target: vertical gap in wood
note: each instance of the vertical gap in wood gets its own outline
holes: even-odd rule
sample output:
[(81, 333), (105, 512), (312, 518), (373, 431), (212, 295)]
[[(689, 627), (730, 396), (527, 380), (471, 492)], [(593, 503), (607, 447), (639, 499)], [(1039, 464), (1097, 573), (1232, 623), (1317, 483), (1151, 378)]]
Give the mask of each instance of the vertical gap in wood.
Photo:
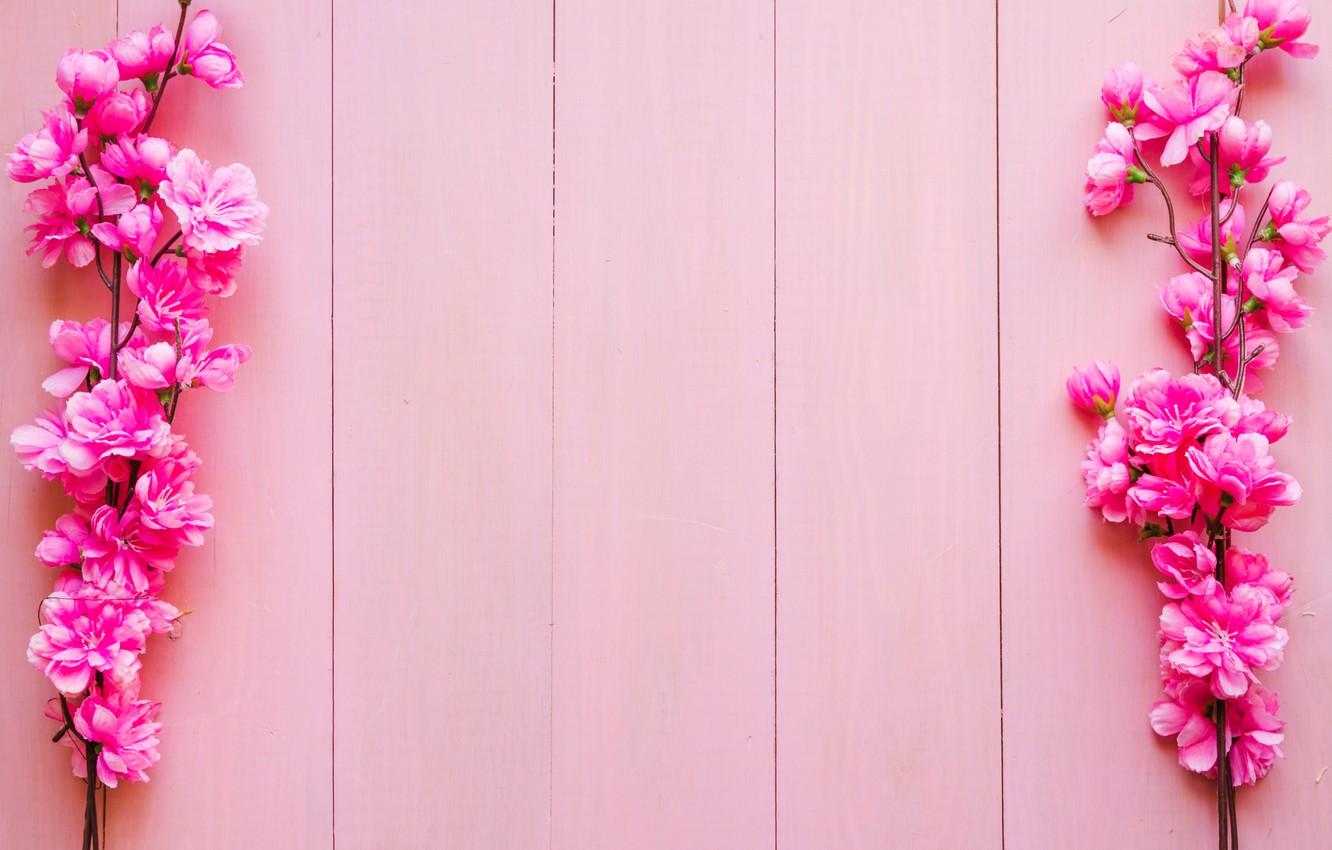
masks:
[(995, 146), (994, 157), (995, 242), (996, 382), (996, 421), (997, 521), (996, 537), (997, 547), (999, 711), (1000, 800), (1001, 850), (1006, 849), (1006, 821), (1004, 721), (1003, 562), (1003, 503), (1002, 400), (1003, 393), (1002, 340), (1001, 202), (1000, 117), (1000, 13), (999, 0), (995, 0), (994, 9), (995, 54), (994, 63), (994, 84), (995, 88), (994, 111)]
[(330, 122), (329, 126), (330, 148), (330, 258), (330, 315), (329, 322), (330, 344), (330, 685), (330, 831), (330, 846), (336, 850), (337, 795), (336, 790), (336, 747), (337, 737), (336, 714), (336, 503), (335, 495), (336, 479), (336, 417), (335, 413), (336, 385), (335, 307), (336, 295), (335, 281), (337, 264), (335, 239), (336, 203), (336, 106), (335, 17), (336, 0), (330, 0), (329, 14), (330, 30)]
[(778, 349), (778, 287), (777, 258), (778, 242), (777, 196), (778, 188), (777, 159), (778, 132), (777, 117), (777, 77), (778, 69), (777, 36), (777, 0), (773, 0), (772, 15), (772, 81), (773, 85), (772, 114), (772, 160), (773, 180), (772, 187), (773, 241), (772, 252), (773, 276), (772, 309), (773, 313), (772, 342), (773, 384), (772, 390), (773, 418), (773, 614), (773, 830), (774, 850), (779, 847), (778, 725), (778, 592), (779, 572), (778, 543), (778, 423)]
[(551, 362), (550, 371), (550, 555), (548, 657), (548, 815), (547, 844), (549, 849), (554, 847), (553, 805), (554, 787), (555, 623), (555, 565), (556, 515), (555, 511), (556, 441), (555, 349), (556, 339), (556, 283), (555, 272), (556, 252), (555, 243), (556, 221), (556, 116), (557, 0), (552, 0), (551, 78), (551, 248), (550, 253), (551, 271), (550, 318), (551, 322), (550, 341)]

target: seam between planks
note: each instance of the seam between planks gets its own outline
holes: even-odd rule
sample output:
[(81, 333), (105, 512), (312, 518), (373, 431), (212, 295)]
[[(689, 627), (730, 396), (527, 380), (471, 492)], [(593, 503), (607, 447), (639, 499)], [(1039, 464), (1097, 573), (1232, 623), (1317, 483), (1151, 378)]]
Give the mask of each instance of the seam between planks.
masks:
[(551, 272), (550, 311), (550, 430), (549, 445), (550, 479), (550, 557), (548, 647), (548, 804), (547, 849), (554, 850), (553, 808), (554, 788), (555, 625), (556, 513), (556, 399), (555, 389), (556, 375), (555, 361), (556, 353), (556, 135), (557, 75), (557, 0), (552, 0), (551, 37), (551, 244), (550, 254)]
[(778, 499), (778, 476), (779, 466), (778, 443), (778, 274), (777, 270), (778, 230), (777, 206), (778, 190), (777, 156), (778, 136), (777, 113), (778, 106), (777, 91), (778, 57), (777, 0), (772, 1), (772, 213), (773, 217), (772, 232), (773, 241), (772, 252), (773, 279), (772, 298), (772, 360), (773, 486), (773, 754), (773, 834), (774, 850), (779, 846), (779, 812), (778, 661), (778, 603), (779, 581), (778, 529), (779, 504)]
[(1002, 352), (1002, 253), (1001, 230), (1001, 151), (1000, 22), (1000, 0), (994, 0), (994, 17), (995, 52), (994, 59), (994, 123), (995, 135), (994, 168), (995, 233), (996, 399), (996, 473), (997, 521), (998, 649), (999, 690), (1000, 828), (1001, 850), (1006, 850), (1006, 811), (1004, 717), (1003, 562), (1003, 465), (1002, 442), (1003, 385)]
[(337, 811), (336, 766), (337, 733), (336, 714), (336, 659), (337, 655), (336, 606), (336, 438), (336, 325), (335, 321), (336, 289), (335, 285), (336, 273), (336, 105), (335, 16), (336, 0), (330, 0), (329, 10), (330, 112), (329, 134), (330, 148), (330, 182), (329, 186), (330, 214), (330, 255), (333, 259), (330, 265), (330, 313), (329, 317), (330, 351), (330, 749), (330, 846), (336, 850), (336, 821)]

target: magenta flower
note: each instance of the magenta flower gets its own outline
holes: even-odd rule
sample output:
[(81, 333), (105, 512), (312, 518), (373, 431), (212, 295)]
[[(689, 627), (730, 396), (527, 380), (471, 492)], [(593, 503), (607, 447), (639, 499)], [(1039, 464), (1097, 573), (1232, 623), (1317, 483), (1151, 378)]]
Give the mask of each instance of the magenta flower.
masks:
[(1149, 716), (1152, 728), (1158, 735), (1176, 738), (1179, 764), (1192, 772), (1206, 774), (1215, 768), (1217, 757), (1216, 728), (1208, 713), (1213, 699), (1204, 680), (1176, 676), (1167, 686), (1167, 699), (1154, 704)]
[(31, 255), (40, 251), (43, 255), (42, 266), (51, 267), (64, 255), (73, 266), (80, 267), (88, 265), (94, 258), (94, 247), (89, 233), (98, 213), (98, 192), (101, 192), (102, 210), (105, 215), (117, 215), (130, 209), (134, 204), (134, 193), (130, 187), (117, 183), (102, 168), (92, 166), (98, 189), (81, 177), (69, 178), (33, 192), (28, 197), (26, 209), (38, 217), (37, 222), (27, 228), (34, 236), (27, 253)]
[(173, 570), (180, 547), (178, 535), (161, 533), (144, 525), (137, 505), (132, 504), (122, 515), (114, 506), (104, 505), (94, 512), (89, 524), (90, 533), (81, 546), (84, 562), (84, 579), (99, 585), (106, 585), (113, 582), (129, 588), (136, 594), (151, 593), (159, 580), (156, 575)]
[(85, 324), (66, 320), (55, 320), (49, 328), (49, 340), (55, 354), (70, 365), (49, 376), (42, 384), (44, 390), (59, 398), (66, 398), (87, 381), (92, 370), (96, 370), (96, 381), (107, 371), (111, 345), (110, 325), (104, 319), (94, 318)]
[(30, 471), (38, 471), (48, 478), (58, 477), (69, 469), (59, 451), (68, 434), (62, 415), (52, 411), (46, 411), (38, 416), (36, 424), (20, 426), (13, 431), (10, 440), (22, 465)]
[(16, 146), (16, 150), (8, 156), (7, 174), (13, 181), (26, 183), (51, 178), (62, 178), (79, 167), (79, 155), (87, 148), (88, 132), (79, 128), (75, 117), (64, 103), (43, 115), (43, 127), (36, 132), (25, 135)]
[(58, 63), (56, 79), (58, 86), (70, 99), (79, 113), (84, 113), (99, 99), (114, 91), (120, 81), (118, 64), (107, 51), (94, 51), (86, 52), (70, 48)]
[(1279, 441), (1288, 431), (1292, 420), (1289, 416), (1267, 408), (1263, 402), (1247, 395), (1240, 395), (1241, 419), (1232, 429), (1233, 433), (1254, 433), (1263, 435), (1271, 444)]
[[(1201, 362), (1211, 349), (1214, 338), (1213, 285), (1208, 277), (1196, 272), (1176, 276), (1168, 281), (1159, 294), (1160, 301), (1168, 314), (1176, 319), (1185, 332), (1194, 362)], [(1222, 296), (1222, 328), (1229, 328), (1235, 317), (1237, 307), (1232, 296)]]
[(1313, 309), (1296, 293), (1293, 283), (1299, 271), (1293, 266), (1283, 268), (1283, 258), (1280, 253), (1256, 247), (1244, 259), (1242, 270), (1246, 288), (1251, 295), (1261, 301), (1269, 324), (1276, 332), (1287, 333), (1303, 326)]
[(1311, 21), (1311, 14), (1301, 0), (1247, 0), (1244, 7), (1243, 14), (1256, 20), (1261, 33), (1260, 44), (1265, 49), (1276, 47), (1297, 58), (1313, 58), (1319, 52), (1316, 45), (1298, 41), (1306, 32)]
[(1130, 458), (1127, 437), (1121, 425), (1115, 419), (1109, 419), (1100, 429), (1096, 438), (1089, 443), (1087, 450), (1087, 459), (1082, 462), (1082, 470), (1086, 486), (1085, 503), (1088, 507), (1099, 508), (1105, 521), (1122, 522), (1132, 517), (1136, 523), (1138, 518), (1127, 498), (1131, 480)]
[(1232, 699), (1242, 696), (1255, 678), (1253, 669), (1273, 669), (1280, 664), (1288, 636), (1286, 631), (1265, 618), (1261, 600), (1252, 593), (1227, 594), (1218, 586), (1210, 596), (1191, 596), (1181, 601), (1168, 603), (1162, 611), (1160, 621), (1162, 636), (1180, 645), (1168, 654), (1168, 662), (1178, 671), (1209, 680), (1212, 693), (1217, 699)]
[(203, 293), (191, 283), (182, 262), (165, 260), (154, 266), (141, 259), (131, 266), (126, 276), (126, 283), (132, 293), (140, 298), (138, 313), (143, 326), (152, 331), (175, 332), (177, 325), (204, 319), (208, 315)]
[(117, 62), (120, 78), (125, 80), (158, 75), (165, 72), (175, 47), (173, 35), (161, 25), (155, 25), (148, 33), (133, 31), (109, 44), (107, 50)]
[(1332, 231), (1327, 215), (1316, 218), (1298, 218), (1311, 203), (1310, 193), (1291, 181), (1280, 181), (1272, 189), (1269, 206), (1271, 221), (1262, 236), (1270, 240), (1275, 239), (1275, 247), (1294, 265), (1305, 273), (1310, 273), (1326, 259), (1326, 254), (1319, 246), (1322, 240)]
[(239, 88), (244, 84), (244, 78), (237, 65), (234, 53), (225, 45), (216, 40), (221, 33), (220, 23), (212, 12), (205, 10), (199, 12), (184, 32), (179, 70), (183, 74), (195, 76), (214, 88)]
[(1146, 182), (1146, 173), (1136, 166), (1136, 155), (1134, 151), (1130, 132), (1123, 124), (1110, 122), (1104, 134), (1087, 166), (1087, 179), (1084, 189), (1084, 204), (1094, 216), (1104, 215), (1130, 202), (1133, 197), (1133, 184)]
[(112, 457), (129, 458), (146, 456), (163, 444), (170, 432), (170, 427), (163, 417), (161, 407), (152, 396), (137, 391), (124, 381), (106, 379), (96, 384), (90, 392), (77, 392), (67, 400), (64, 417), (68, 432), (60, 447), (60, 454), (71, 470), (87, 473)]
[(131, 133), (136, 130), (147, 118), (151, 108), (151, 103), (147, 94), (141, 88), (126, 92), (115, 92), (102, 98), (88, 111), (86, 122), (88, 129), (99, 136), (108, 137)]
[(170, 539), (178, 549), (181, 545), (202, 546), (205, 531), (213, 527), (212, 500), (207, 495), (195, 494), (193, 482), (183, 475), (171, 475), (168, 467), (156, 467), (141, 475), (135, 486), (135, 498), (140, 511), (140, 521), (143, 527), (159, 533), (153, 536), (158, 539)]
[(124, 254), (128, 261), (132, 263), (140, 257), (150, 255), (157, 241), (164, 217), (161, 209), (154, 205), (139, 204), (119, 217), (115, 223), (101, 222), (92, 227), (92, 235), (106, 247)]
[(147, 618), (140, 612), (105, 599), (52, 596), (42, 606), (43, 626), (30, 640), (27, 661), (47, 675), (57, 689), (65, 693), (80, 693), (88, 688), (96, 672), (122, 677), (136, 672), (149, 630)]
[(88, 520), (77, 514), (65, 514), (56, 520), (54, 529), (43, 532), (42, 540), (37, 547), (35, 552), (37, 559), (49, 567), (59, 567), (79, 564), (82, 560), (82, 545), (87, 539), (90, 533)]
[(1094, 360), (1088, 367), (1075, 368), (1065, 384), (1070, 397), (1076, 406), (1083, 410), (1095, 413), (1105, 418), (1113, 416), (1116, 400), (1120, 386), (1120, 372), (1114, 364)]
[(1201, 438), (1224, 431), (1240, 420), (1240, 407), (1215, 376), (1203, 374), (1186, 374), (1176, 378), (1163, 369), (1153, 369), (1137, 379), (1129, 388), (1124, 400), (1124, 408), (1133, 442), (1137, 452), (1149, 455), (1175, 453), (1194, 445)]
[(139, 198), (145, 200), (166, 177), (167, 167), (175, 152), (170, 143), (165, 140), (150, 136), (140, 135), (136, 137), (124, 136), (105, 146), (102, 153), (101, 164), (111, 173), (129, 182), (137, 184)]
[(199, 159), (192, 150), (184, 149), (168, 165), (168, 179), (158, 188), (162, 198), (179, 219), (186, 246), (205, 252), (226, 251), (242, 245), (250, 246), (259, 243), (269, 209), (258, 198), (255, 176), (246, 166), (235, 164), (212, 170), (210, 164)]
[[(1204, 215), (1197, 223), (1179, 232), (1179, 245), (1189, 257), (1209, 268), (1212, 261), (1212, 247), (1209, 215)], [(1245, 209), (1242, 204), (1237, 204), (1234, 212), (1220, 228), (1223, 251), (1227, 254), (1235, 254), (1247, 238)]]
[(1249, 689), (1245, 696), (1228, 704), (1227, 724), (1231, 745), (1229, 760), (1232, 784), (1237, 787), (1244, 785), (1253, 785), (1268, 773), (1276, 760), (1283, 757), (1280, 745), (1284, 738), (1284, 724), (1278, 716), (1279, 702), (1276, 694), (1255, 683)]
[(1222, 25), (1203, 35), (1187, 41), (1182, 52), (1176, 55), (1173, 66), (1183, 77), (1193, 77), (1207, 71), (1225, 72), (1239, 67), (1258, 45), (1260, 36), (1257, 20), (1237, 14), (1230, 14)]
[(1268, 454), (1269, 443), (1261, 434), (1242, 434), (1236, 437), (1227, 432), (1208, 436), (1201, 449), (1191, 445), (1187, 450), (1188, 465), (1193, 474), (1194, 494), (1202, 508), (1208, 515), (1216, 517), (1223, 506), (1227, 509), (1222, 519), (1225, 526), (1244, 531), (1254, 531), (1263, 526), (1276, 507), (1294, 505), (1301, 496), (1301, 487), (1293, 477), (1276, 469), (1276, 460)]
[[(162, 724), (157, 720), (160, 710), (160, 703), (137, 699), (113, 690), (104, 694), (95, 693), (84, 699), (73, 716), (75, 731), (83, 738), (99, 746), (96, 768), (97, 777), (106, 787), (115, 788), (120, 781), (145, 782), (150, 780), (146, 771), (159, 761), (158, 745)], [(74, 773), (81, 778), (87, 777), (87, 760), (77, 752), (70, 758)]]
[(1226, 577), (1233, 589), (1243, 585), (1248, 589), (1242, 592), (1255, 594), (1262, 600), (1266, 617), (1275, 623), (1280, 618), (1293, 598), (1293, 579), (1289, 574), (1271, 566), (1265, 556), (1239, 547), (1233, 547), (1226, 552)]
[(1135, 63), (1124, 63), (1106, 73), (1101, 90), (1101, 98), (1115, 121), (1127, 126), (1133, 126), (1137, 117), (1137, 111), (1141, 103), (1144, 86), (1144, 77), (1141, 69)]
[(1158, 587), (1166, 597), (1177, 600), (1193, 595), (1210, 596), (1218, 586), (1214, 574), (1216, 567), (1216, 557), (1196, 531), (1185, 531), (1155, 545), (1151, 553), (1151, 560), (1159, 572), (1166, 576), (1166, 580), (1158, 582)]
[(1196, 502), (1190, 490), (1177, 481), (1151, 474), (1143, 474), (1128, 491), (1128, 499), (1144, 511), (1152, 512), (1175, 519), (1189, 519)]
[(190, 248), (186, 248), (187, 270), (190, 281), (198, 288), (209, 294), (224, 298), (233, 295), (236, 290), (236, 276), (242, 264), (244, 248), (239, 247), (227, 251), (205, 252)]
[[(1285, 162), (1286, 157), (1268, 157), (1272, 142), (1272, 129), (1262, 120), (1249, 124), (1239, 117), (1232, 116), (1225, 121), (1218, 134), (1221, 178), (1219, 190), (1227, 196), (1247, 183), (1260, 183), (1266, 180), (1272, 167)], [(1189, 156), (1194, 168), (1194, 175), (1189, 185), (1190, 193), (1201, 196), (1210, 192), (1210, 174), (1209, 167), (1196, 147), (1190, 150)]]
[(1138, 123), (1133, 130), (1138, 140), (1167, 139), (1161, 155), (1161, 165), (1168, 167), (1177, 164), (1186, 158), (1189, 148), (1207, 132), (1217, 130), (1230, 114), (1235, 91), (1234, 84), (1224, 74), (1208, 71), (1170, 86), (1144, 90), (1143, 101), (1152, 112), (1147, 121)]

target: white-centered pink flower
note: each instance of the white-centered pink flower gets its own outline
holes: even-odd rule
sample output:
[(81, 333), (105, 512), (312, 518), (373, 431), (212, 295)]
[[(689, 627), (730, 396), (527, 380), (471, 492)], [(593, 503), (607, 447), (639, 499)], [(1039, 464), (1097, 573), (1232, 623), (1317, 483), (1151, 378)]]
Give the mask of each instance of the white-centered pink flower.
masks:
[(214, 169), (189, 149), (184, 149), (175, 156), (167, 168), (167, 179), (158, 187), (162, 199), (178, 217), (186, 246), (205, 252), (227, 251), (243, 245), (251, 246), (259, 243), (269, 210), (258, 198), (257, 184), (253, 173), (245, 165), (235, 164)]
[(88, 132), (78, 126), (77, 120), (64, 103), (56, 108), (43, 114), (43, 125), (37, 132), (27, 134), (17, 143), (15, 151), (8, 155), (7, 174), (13, 181), (26, 183), (52, 178), (63, 178), (79, 167), (79, 156), (87, 148)]
[(1146, 120), (1136, 124), (1134, 131), (1139, 140), (1167, 139), (1161, 154), (1161, 164), (1168, 167), (1184, 161), (1191, 146), (1203, 137), (1204, 133), (1217, 130), (1231, 113), (1236, 90), (1231, 80), (1223, 74), (1207, 70), (1194, 77), (1180, 81), (1170, 86), (1144, 90), (1143, 101), (1152, 113)]

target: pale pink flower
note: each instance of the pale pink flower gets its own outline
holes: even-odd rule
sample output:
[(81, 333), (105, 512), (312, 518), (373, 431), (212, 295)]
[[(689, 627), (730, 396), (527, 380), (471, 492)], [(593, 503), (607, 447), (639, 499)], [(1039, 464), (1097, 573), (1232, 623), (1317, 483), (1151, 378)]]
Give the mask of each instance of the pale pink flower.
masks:
[(1191, 595), (1211, 595), (1218, 585), (1214, 576), (1216, 566), (1216, 557), (1196, 531), (1185, 531), (1156, 544), (1151, 550), (1151, 559), (1154, 565), (1167, 579), (1157, 583), (1162, 594), (1172, 599), (1184, 599)]
[[(84, 739), (98, 745), (96, 768), (97, 779), (110, 788), (116, 787), (120, 781), (135, 782), (149, 782), (147, 771), (161, 759), (157, 747), (162, 726), (158, 719), (160, 703), (137, 699), (112, 689), (104, 693), (94, 693), (84, 699), (73, 716), (75, 730)], [(87, 776), (86, 759), (76, 752), (71, 761), (75, 775), (83, 779)]]
[(138, 611), (101, 598), (52, 596), (43, 602), (41, 613), (44, 624), (30, 641), (27, 655), (29, 663), (47, 675), (57, 689), (65, 693), (78, 693), (88, 688), (96, 672), (122, 677), (137, 669), (150, 627), (147, 617)]
[[(1275, 623), (1281, 617), (1293, 598), (1293, 578), (1286, 572), (1271, 566), (1265, 556), (1239, 547), (1231, 547), (1226, 554), (1226, 578), (1232, 587), (1232, 592), (1252, 593), (1262, 600), (1266, 617)], [(1240, 586), (1247, 587), (1246, 591), (1237, 591)]]
[(1312, 313), (1312, 309), (1294, 289), (1294, 282), (1299, 270), (1293, 266), (1283, 268), (1283, 257), (1279, 252), (1254, 247), (1244, 259), (1242, 273), (1247, 291), (1262, 302), (1269, 325), (1277, 332), (1287, 333), (1304, 326), (1307, 319)]
[(183, 332), (183, 342), (179, 361), (176, 366), (176, 379), (182, 388), (194, 388), (202, 386), (214, 391), (225, 392), (233, 389), (235, 375), (240, 365), (248, 361), (252, 353), (249, 346), (234, 344), (225, 345), (209, 350), (213, 332), (206, 322), (194, 322)]
[(165, 259), (154, 266), (142, 259), (131, 266), (126, 276), (126, 285), (140, 300), (137, 312), (144, 327), (150, 330), (174, 333), (178, 322), (183, 324), (205, 318), (208, 314), (203, 292), (191, 283), (182, 262)]
[(255, 177), (248, 167), (238, 164), (212, 169), (208, 162), (200, 160), (192, 150), (184, 149), (168, 165), (168, 178), (159, 188), (162, 198), (179, 219), (186, 246), (205, 252), (226, 251), (242, 245), (253, 245), (259, 243), (268, 212), (266, 205), (259, 201)]
[(1220, 699), (1232, 699), (1243, 695), (1255, 678), (1253, 669), (1274, 669), (1280, 664), (1288, 637), (1287, 632), (1266, 619), (1261, 599), (1255, 594), (1237, 592), (1230, 596), (1218, 586), (1210, 596), (1191, 596), (1181, 601), (1168, 603), (1162, 611), (1160, 622), (1163, 637), (1180, 645), (1168, 655), (1168, 662), (1177, 670), (1209, 681), (1213, 695)]
[(114, 223), (102, 222), (92, 227), (92, 234), (97, 240), (110, 249), (123, 253), (129, 262), (135, 262), (138, 258), (150, 255), (157, 241), (164, 218), (161, 209), (154, 204), (139, 204), (130, 210), (118, 217)]
[(1144, 510), (1175, 519), (1189, 519), (1196, 503), (1191, 492), (1177, 481), (1151, 474), (1144, 474), (1138, 478), (1128, 492), (1129, 500)]
[(1217, 130), (1230, 114), (1236, 87), (1225, 75), (1206, 70), (1197, 76), (1166, 87), (1144, 90), (1143, 101), (1152, 113), (1145, 122), (1138, 123), (1133, 130), (1140, 141), (1167, 137), (1161, 156), (1161, 164), (1168, 167), (1177, 164), (1186, 158), (1189, 148), (1207, 132)]
[(144, 346), (136, 350), (123, 350), (119, 353), (118, 362), (121, 371), (128, 382), (137, 387), (153, 390), (169, 388), (176, 384), (176, 370), (177, 356), (173, 342), (163, 341)]
[[(1262, 120), (1249, 124), (1236, 115), (1226, 119), (1219, 132), (1220, 193), (1229, 195), (1247, 183), (1260, 183), (1267, 179), (1271, 168), (1284, 162), (1286, 157), (1268, 157), (1272, 142), (1272, 129)], [(1188, 154), (1194, 167), (1194, 175), (1188, 187), (1192, 194), (1201, 196), (1210, 192), (1210, 168), (1195, 145)]]
[(1145, 454), (1172, 454), (1194, 445), (1201, 438), (1226, 430), (1240, 420), (1241, 408), (1215, 376), (1203, 374), (1186, 374), (1176, 378), (1164, 369), (1153, 369), (1134, 381), (1124, 397), (1124, 409), (1136, 451)]
[(63, 178), (79, 167), (79, 155), (87, 148), (88, 132), (79, 128), (76, 119), (65, 103), (56, 108), (43, 114), (43, 127), (36, 132), (25, 135), (16, 146), (16, 150), (8, 155), (7, 173), (12, 180), (25, 183), (51, 178)]
[(64, 415), (67, 433), (60, 447), (60, 455), (73, 471), (88, 472), (110, 458), (130, 458), (146, 456), (165, 441), (171, 429), (163, 416), (160, 404), (150, 395), (134, 389), (126, 381), (105, 379), (96, 384), (90, 392), (77, 392), (68, 399)]
[(139, 594), (152, 591), (156, 583), (155, 574), (173, 570), (180, 547), (179, 535), (163, 533), (144, 524), (139, 507), (132, 503), (122, 515), (114, 506), (105, 505), (95, 511), (90, 521), (90, 533), (81, 546), (84, 557), (84, 578), (101, 586), (114, 581)]
[(99, 211), (97, 192), (101, 192), (101, 211), (105, 216), (118, 215), (134, 206), (134, 191), (128, 186), (118, 183), (100, 167), (92, 166), (98, 189), (82, 177), (68, 177), (63, 181), (34, 191), (28, 196), (26, 210), (37, 216), (37, 222), (27, 228), (33, 235), (32, 243), (26, 252), (30, 255), (42, 251), (44, 267), (51, 267), (64, 255), (73, 266), (82, 267), (92, 262), (95, 252), (90, 233)]
[(1144, 77), (1141, 69), (1135, 63), (1124, 63), (1106, 73), (1101, 90), (1101, 98), (1114, 120), (1127, 126), (1132, 126), (1135, 122), (1144, 87)]
[(1088, 367), (1076, 367), (1066, 382), (1067, 392), (1075, 405), (1081, 409), (1108, 418), (1113, 415), (1116, 401), (1120, 386), (1120, 372), (1114, 364), (1094, 360)]
[(1200, 679), (1180, 678), (1167, 686), (1167, 699), (1154, 704), (1149, 716), (1152, 728), (1158, 735), (1176, 738), (1179, 764), (1192, 772), (1204, 774), (1215, 769), (1217, 757), (1217, 741), (1216, 728), (1208, 713), (1213, 700), (1205, 681)]
[[(1099, 508), (1104, 519), (1110, 522), (1121, 522), (1131, 517), (1132, 508), (1127, 499), (1127, 495), (1131, 482), (1130, 460), (1127, 437), (1122, 427), (1115, 419), (1109, 419), (1099, 430), (1098, 435), (1088, 444), (1087, 459), (1082, 462), (1082, 470), (1086, 486), (1085, 503), (1088, 507)], [(1131, 518), (1136, 522), (1139, 518), (1135, 515)]]
[(1208, 436), (1201, 449), (1194, 445), (1187, 449), (1188, 464), (1193, 474), (1194, 493), (1203, 511), (1214, 518), (1224, 504), (1226, 510), (1222, 520), (1226, 526), (1243, 531), (1254, 531), (1263, 526), (1276, 507), (1294, 505), (1301, 496), (1301, 487), (1293, 477), (1276, 469), (1276, 460), (1268, 452), (1270, 443), (1260, 434), (1242, 434), (1236, 437), (1228, 432)]
[(114, 91), (120, 81), (118, 65), (110, 53), (100, 50), (87, 52), (76, 49), (69, 49), (57, 65), (56, 81), (61, 90), (69, 96), (76, 109), (81, 113), (90, 108), (96, 100)]
[(1298, 40), (1307, 32), (1311, 19), (1311, 13), (1301, 0), (1247, 0), (1242, 14), (1255, 18), (1261, 33), (1260, 44), (1264, 49), (1276, 47), (1297, 58), (1312, 58), (1318, 54), (1318, 46)]
[[(1204, 215), (1199, 221), (1179, 232), (1179, 245), (1187, 255), (1209, 269), (1213, 259), (1212, 255), (1211, 224), (1210, 215)], [(1243, 205), (1239, 204), (1226, 222), (1220, 227), (1223, 250), (1229, 253), (1236, 253), (1247, 237), (1246, 226), (1246, 214)], [(1229, 203), (1225, 211), (1229, 214)]]
[(165, 71), (174, 51), (174, 39), (171, 33), (161, 25), (156, 25), (147, 33), (135, 31), (111, 42), (107, 49), (117, 62), (121, 79), (125, 80), (161, 74)]
[(1182, 52), (1176, 55), (1172, 66), (1184, 77), (1192, 77), (1206, 71), (1228, 71), (1239, 67), (1259, 43), (1259, 28), (1256, 19), (1231, 13), (1222, 25), (1205, 34), (1187, 41)]
[(1084, 189), (1084, 204), (1094, 216), (1104, 215), (1130, 202), (1133, 197), (1133, 184), (1145, 182), (1147, 176), (1137, 165), (1130, 132), (1123, 124), (1112, 122), (1107, 125), (1106, 130), (1087, 166), (1087, 178)]
[(1279, 236), (1274, 245), (1288, 260), (1303, 272), (1310, 273), (1326, 258), (1326, 254), (1319, 246), (1321, 242), (1332, 230), (1328, 217), (1306, 218), (1299, 217), (1312, 201), (1309, 192), (1291, 181), (1280, 181), (1272, 188), (1269, 206), (1272, 221), (1264, 231), (1263, 238), (1270, 239)]
[(79, 564), (82, 560), (81, 547), (90, 534), (88, 520), (79, 514), (64, 514), (56, 521), (54, 529), (43, 532), (43, 539), (36, 548), (35, 553), (38, 560), (49, 567), (58, 567)]
[(146, 120), (151, 108), (151, 103), (147, 94), (141, 88), (126, 92), (115, 92), (102, 98), (87, 112), (86, 125), (91, 132), (103, 137), (112, 137), (133, 132)]
[(87, 381), (92, 370), (96, 370), (94, 382), (99, 381), (108, 370), (111, 341), (110, 325), (105, 319), (94, 318), (85, 324), (66, 320), (56, 320), (51, 324), (48, 334), (53, 353), (70, 365), (45, 379), (41, 386), (51, 395), (61, 398), (66, 398)]
[[(1167, 313), (1177, 320), (1185, 332), (1190, 345), (1191, 356), (1195, 362), (1201, 362), (1211, 349), (1214, 338), (1213, 294), (1213, 283), (1205, 276), (1195, 271), (1177, 276), (1168, 281), (1159, 294), (1160, 300)], [(1223, 295), (1222, 306), (1222, 329), (1229, 328), (1235, 317), (1236, 307), (1233, 297)]]
[(189, 279), (198, 288), (209, 294), (224, 298), (233, 295), (237, 289), (236, 276), (242, 264), (244, 248), (239, 246), (228, 251), (206, 252), (187, 247), (185, 251)]
[(144, 527), (157, 532), (155, 538), (172, 539), (177, 545), (200, 546), (204, 540), (204, 532), (213, 527), (212, 500), (207, 495), (195, 494), (193, 482), (184, 476), (172, 475), (168, 467), (146, 469), (135, 484), (135, 499), (140, 511), (140, 521)]
[(1232, 741), (1229, 753), (1229, 764), (1232, 784), (1237, 787), (1244, 785), (1253, 785), (1268, 773), (1276, 760), (1283, 757), (1280, 745), (1284, 738), (1283, 732), (1284, 724), (1278, 716), (1279, 702), (1276, 694), (1255, 683), (1242, 698), (1229, 702), (1227, 706), (1227, 728)]
[(61, 414), (51, 411), (46, 411), (38, 416), (35, 424), (20, 426), (13, 431), (10, 440), (22, 465), (30, 471), (38, 471), (48, 478), (54, 478), (66, 472), (68, 468), (59, 450), (67, 435), (67, 429)]
[(146, 200), (161, 182), (166, 179), (167, 166), (175, 153), (173, 146), (164, 139), (143, 135), (135, 137), (124, 136), (105, 146), (101, 158), (101, 164), (111, 173), (136, 185), (140, 200)]
[(221, 33), (220, 23), (212, 12), (204, 10), (199, 12), (184, 33), (181, 58), (179, 65), (181, 73), (195, 76), (214, 88), (237, 88), (243, 85), (244, 78), (237, 65), (234, 53), (225, 45), (216, 40)]
[(1242, 412), (1240, 421), (1231, 429), (1237, 435), (1243, 433), (1254, 433), (1263, 435), (1271, 444), (1279, 441), (1288, 431), (1292, 421), (1291, 417), (1267, 408), (1262, 401), (1243, 393), (1239, 400)]

